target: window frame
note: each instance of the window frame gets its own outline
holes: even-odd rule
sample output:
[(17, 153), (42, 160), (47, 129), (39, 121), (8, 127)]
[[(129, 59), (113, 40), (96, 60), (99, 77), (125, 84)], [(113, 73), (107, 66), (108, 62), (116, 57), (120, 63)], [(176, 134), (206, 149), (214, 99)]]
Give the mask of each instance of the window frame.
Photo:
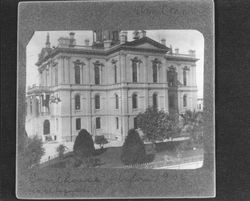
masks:
[(138, 94), (134, 93), (132, 95), (132, 109), (138, 109)]
[[(101, 105), (100, 102), (100, 95), (98, 94), (97, 93), (94, 97), (95, 105), (95, 109), (98, 110), (102, 107), (99, 106)], [(98, 106), (98, 107), (97, 108), (97, 106)]]

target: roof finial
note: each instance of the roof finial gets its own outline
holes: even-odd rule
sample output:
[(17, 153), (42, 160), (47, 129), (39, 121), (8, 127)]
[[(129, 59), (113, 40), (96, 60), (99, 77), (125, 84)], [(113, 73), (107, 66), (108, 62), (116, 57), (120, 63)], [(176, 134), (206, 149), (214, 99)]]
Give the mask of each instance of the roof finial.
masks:
[(50, 48), (50, 38), (49, 33), (47, 33), (46, 44), (46, 48)]

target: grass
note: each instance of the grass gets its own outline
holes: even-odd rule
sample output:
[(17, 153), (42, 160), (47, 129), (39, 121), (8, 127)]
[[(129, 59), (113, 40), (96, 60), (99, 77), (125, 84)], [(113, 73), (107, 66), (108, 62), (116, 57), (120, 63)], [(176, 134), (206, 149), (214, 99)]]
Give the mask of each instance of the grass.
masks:
[[(111, 147), (109, 148), (101, 149), (96, 151), (95, 158), (101, 159), (100, 160), (102, 169), (103, 168), (121, 167), (124, 166), (120, 159), (122, 147)], [(165, 159), (167, 155), (170, 158), (177, 158), (177, 154), (176, 149), (180, 143), (181, 142), (163, 142), (161, 143), (157, 143), (155, 148), (156, 152), (153, 162), (166, 160)], [(65, 168), (67, 163), (71, 163), (70, 162), (74, 156), (73, 157), (73, 152), (69, 152), (63, 159), (58, 159), (53, 163), (48, 165), (48, 167), (57, 168)], [(198, 148), (195, 150), (191, 150), (182, 151), (181, 156), (182, 158), (199, 155), (203, 154), (203, 148)]]

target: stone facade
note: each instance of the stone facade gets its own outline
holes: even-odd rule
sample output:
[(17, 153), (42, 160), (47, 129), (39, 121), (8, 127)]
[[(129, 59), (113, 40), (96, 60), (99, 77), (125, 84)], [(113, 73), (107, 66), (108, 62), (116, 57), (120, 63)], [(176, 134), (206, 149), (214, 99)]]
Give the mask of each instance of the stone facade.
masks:
[[(194, 50), (185, 55), (174, 52), (169, 48), (165, 46), (165, 41), (159, 43), (147, 37), (145, 33), (131, 41), (127, 41), (126, 32), (121, 31), (117, 40), (117, 32), (106, 31), (101, 33), (96, 31), (92, 33), (94, 37), (92, 47), (88, 42), (86, 46), (77, 46), (74, 37), (74, 33), (70, 33), (70, 38), (60, 38), (58, 47), (54, 48), (50, 48), (49, 37), (47, 37), (46, 46), (42, 50), (37, 63), (39, 74), (39, 86), (34, 86), (29, 88), (27, 94), (27, 109), (26, 128), (29, 135), (37, 134), (45, 140), (70, 141), (74, 141), (80, 129), (85, 128), (93, 135), (104, 135), (111, 140), (119, 140), (123, 141), (129, 129), (136, 127), (136, 115), (140, 112), (144, 112), (147, 107), (154, 105), (163, 110), (172, 114), (177, 112), (181, 113), (188, 109), (195, 110), (197, 105), (196, 66), (195, 64), (196, 60)], [(104, 37), (108, 35), (108, 40)]]

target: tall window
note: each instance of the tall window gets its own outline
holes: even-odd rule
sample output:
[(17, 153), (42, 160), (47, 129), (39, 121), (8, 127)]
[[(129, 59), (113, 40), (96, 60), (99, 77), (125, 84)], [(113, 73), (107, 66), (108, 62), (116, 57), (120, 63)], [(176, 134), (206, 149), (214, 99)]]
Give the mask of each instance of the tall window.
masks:
[(155, 92), (153, 95), (153, 107), (157, 108), (158, 106), (158, 96)]
[(117, 94), (115, 94), (115, 109), (118, 109), (119, 107), (119, 98)]
[(97, 64), (96, 63), (94, 67), (95, 79), (95, 84), (98, 85), (100, 84), (100, 66)]
[(183, 98), (183, 107), (187, 107), (187, 95), (184, 95)]
[(56, 65), (54, 69), (55, 69), (55, 85), (58, 85), (58, 67)]
[(116, 117), (116, 129), (119, 129), (119, 119), (120, 118)]
[(76, 118), (76, 130), (80, 130), (81, 128), (81, 118)]
[(133, 82), (137, 82), (137, 62), (136, 61), (132, 61), (132, 80)]
[(134, 108), (134, 109), (138, 107), (137, 100), (137, 94), (133, 94), (132, 97), (132, 108)]
[(100, 117), (97, 117), (96, 120), (96, 129), (100, 129), (101, 127), (101, 121)]
[(117, 41), (119, 37), (118, 31), (114, 31), (112, 32), (113, 38), (114, 39), (112, 40)]
[(157, 63), (155, 62), (153, 62), (153, 82), (156, 83), (157, 81), (157, 76), (158, 78), (157, 73), (158, 75)]
[(175, 106), (175, 100), (173, 95), (169, 95), (169, 108), (174, 108)]
[(137, 118), (135, 116), (134, 121), (134, 128), (137, 129), (138, 127), (137, 122)]
[(81, 103), (80, 100), (80, 95), (76, 94), (78, 95), (75, 95), (75, 110), (79, 110), (80, 108)]
[(177, 73), (174, 67), (171, 67), (167, 72), (168, 86), (173, 87), (177, 85)]
[(117, 83), (117, 67), (115, 63), (114, 68), (114, 82)]
[(187, 70), (185, 68), (183, 71), (183, 85), (186, 86), (187, 86)]
[(100, 109), (100, 96), (99, 95), (95, 95), (95, 109)]
[(80, 66), (77, 64), (75, 64), (75, 84), (80, 84)]
[(44, 135), (50, 134), (50, 124), (49, 120), (45, 120), (43, 126)]

